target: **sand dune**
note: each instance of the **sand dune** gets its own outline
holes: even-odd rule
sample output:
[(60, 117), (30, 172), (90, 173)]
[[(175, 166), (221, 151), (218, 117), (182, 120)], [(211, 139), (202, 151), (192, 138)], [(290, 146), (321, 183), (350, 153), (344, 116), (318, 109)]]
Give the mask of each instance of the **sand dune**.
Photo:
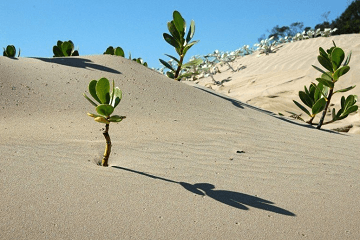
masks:
[[(270, 99), (284, 99), (265, 97), (289, 90), (281, 89), (281, 85), (303, 85), (297, 79), (309, 78), (311, 62), (301, 65), (304, 51), (318, 46), (305, 42), (285, 46), (272, 56), (256, 58), (259, 64), (255, 66), (253, 56), (242, 62), (247, 68), (233, 75), (233, 80), (225, 84), (224, 92), (231, 88), (229, 96), (195, 84), (191, 86), (171, 80), (139, 64), (120, 57), (108, 56), (95, 56), (49, 59), (24, 58), (14, 59), (0, 57), (0, 131), (1, 175), (0, 239), (305, 239), (356, 239), (360, 237), (359, 222), (360, 217), (359, 196), (359, 136), (355, 134), (340, 134), (325, 130), (317, 130), (305, 124), (282, 117), (262, 109)], [(128, 116), (122, 123), (109, 125), (113, 146), (108, 168), (96, 166), (106, 145), (101, 130), (103, 126), (85, 114), (96, 110), (81, 96), (91, 79), (112, 78), (123, 91), (123, 99), (115, 113)], [(340, 45), (353, 36), (346, 36), (335, 41)], [(245, 100), (240, 100), (240, 90), (245, 88)], [(354, 46), (352, 64), (356, 65), (356, 52)], [(292, 60), (297, 54), (301, 60), (296, 65)], [(238, 75), (244, 75), (241, 81), (234, 81)], [(281, 63), (275, 64), (275, 59), (281, 59)], [(250, 100), (260, 98), (257, 104)], [(258, 90), (267, 85), (265, 91)], [(354, 80), (350, 77), (346, 84)]]
[[(298, 91), (303, 91), (305, 85), (308, 87), (321, 74), (310, 65), (321, 66), (317, 60), (319, 46), (320, 47), (327, 49), (333, 46), (332, 40), (348, 54), (352, 50), (352, 57), (350, 63), (351, 70), (336, 83), (335, 88), (340, 89), (353, 85), (359, 85), (356, 88), (343, 94), (335, 94), (331, 103), (334, 103), (337, 110), (339, 109), (341, 96), (344, 95), (354, 94), (360, 96), (360, 89), (359, 82), (360, 68), (358, 63), (360, 60), (360, 34), (351, 34), (347, 35), (334, 36), (326, 38), (319, 38), (285, 44), (276, 48), (276, 52), (267, 55), (255, 53), (238, 59), (232, 63), (233, 67), (244, 67), (237, 72), (231, 72), (227, 66), (220, 68), (222, 73), (214, 76), (215, 80), (220, 82), (225, 79), (230, 79), (221, 85), (213, 83), (211, 78), (200, 79), (198, 84), (209, 87), (241, 101), (277, 113), (282, 113), (287, 116), (291, 115), (285, 111), (295, 112), (299, 114), (303, 112), (291, 101), (296, 100), (300, 102), (298, 95)], [(339, 128), (351, 125), (350, 133), (360, 133), (360, 113), (356, 113), (339, 122), (324, 126), (325, 129), (332, 129)], [(307, 121), (308, 117), (303, 113), (302, 115)]]

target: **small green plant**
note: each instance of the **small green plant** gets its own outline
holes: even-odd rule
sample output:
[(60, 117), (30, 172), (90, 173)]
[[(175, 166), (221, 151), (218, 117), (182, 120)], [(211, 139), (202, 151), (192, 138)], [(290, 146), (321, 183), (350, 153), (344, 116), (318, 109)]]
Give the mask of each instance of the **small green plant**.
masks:
[[(313, 65), (314, 68), (322, 73), (321, 77), (315, 79), (320, 83), (317, 85), (313, 83), (308, 90), (305, 86), (305, 92), (300, 91), (299, 96), (303, 103), (312, 109), (312, 114), (302, 105), (294, 100), (294, 103), (312, 118), (307, 122), (311, 124), (317, 113), (323, 112), (319, 122), (316, 128), (320, 129), (322, 125), (334, 122), (346, 118), (349, 114), (357, 111), (359, 106), (356, 105), (357, 95), (350, 95), (347, 97), (342, 96), (341, 101), (341, 107), (337, 113), (334, 107), (332, 110), (332, 120), (324, 123), (325, 116), (330, 104), (331, 98), (335, 93), (346, 92), (356, 87), (352, 86), (340, 90), (334, 91), (335, 84), (341, 76), (345, 75), (350, 69), (349, 64), (351, 57), (351, 53), (345, 58), (345, 54), (343, 50), (336, 46), (335, 42), (332, 43), (335, 45), (326, 51), (320, 47), (319, 50), (318, 62), (328, 71), (325, 71)], [(340, 65), (345, 61), (344, 64)]]
[(311, 109), (311, 114), (304, 106), (297, 102), (298, 101), (293, 100), (294, 103), (310, 117), (310, 120), (306, 123), (312, 124), (313, 120), (317, 114), (324, 110), (326, 101), (326, 99), (328, 92), (328, 86), (323, 86), (320, 82), (317, 86), (314, 82), (309, 86), (308, 90), (305, 85), (304, 87), (304, 91), (299, 91), (299, 97), (302, 102), (308, 107)]
[[(125, 54), (122, 48), (120, 47), (113, 48), (112, 46), (109, 46), (103, 54), (113, 55), (118, 56), (125, 57)], [(142, 60), (142, 58), (134, 58), (132, 60), (137, 62), (147, 67), (148, 66), (147, 63)], [(129, 55), (129, 60), (131, 60), (131, 52)]]
[(125, 55), (123, 49), (120, 47), (113, 48), (112, 46), (109, 46), (104, 53), (105, 54), (107, 54), (112, 55), (125, 57)]
[[(3, 48), (4, 49), (3, 54), (3, 56), (5, 56), (13, 58), (16, 56), (16, 49), (14, 45), (9, 45), (5, 48), (7, 49)], [(18, 57), (20, 56), (20, 48), (19, 50)]]
[[(101, 123), (106, 123), (105, 128), (103, 132), (106, 142), (106, 146), (104, 154), (101, 165), (104, 166), (108, 166), (108, 161), (111, 151), (111, 140), (108, 132), (110, 122), (120, 122), (127, 117), (116, 115), (111, 115), (120, 102), (122, 98), (122, 92), (119, 87), (115, 87), (114, 80), (113, 83), (112, 90), (110, 90), (110, 85), (109, 80), (105, 78), (101, 78), (100, 80), (92, 80), (89, 84), (88, 88), (89, 92), (96, 102), (92, 100), (84, 93), (84, 97), (95, 107), (97, 114), (87, 113), (90, 117), (93, 117), (95, 121)], [(99, 104), (95, 103), (98, 102)]]
[(53, 50), (54, 56), (52, 57), (62, 57), (75, 56), (79, 56), (79, 54), (78, 50), (75, 50), (74, 52), (74, 45), (72, 41), (71, 40), (62, 42), (62, 41), (59, 40), (56, 46), (53, 46)]
[(167, 23), (168, 31), (169, 29), (170, 34), (166, 33), (163, 34), (165, 41), (174, 47), (176, 51), (179, 56), (179, 59), (170, 55), (166, 54), (165, 55), (171, 58), (177, 63), (177, 67), (173, 67), (172, 65), (165, 61), (159, 58), (160, 61), (165, 67), (170, 69), (170, 71), (166, 73), (168, 77), (176, 80), (180, 80), (180, 79), (185, 76), (181, 75), (181, 70), (188, 68), (194, 65), (198, 65), (202, 63), (202, 59), (197, 59), (184, 64), (183, 65), (184, 58), (188, 50), (194, 45), (200, 41), (196, 41), (190, 42), (194, 35), (195, 31), (195, 24), (194, 20), (191, 21), (189, 30), (187, 35), (185, 39), (186, 27), (186, 22), (178, 11), (173, 11), (173, 20)]

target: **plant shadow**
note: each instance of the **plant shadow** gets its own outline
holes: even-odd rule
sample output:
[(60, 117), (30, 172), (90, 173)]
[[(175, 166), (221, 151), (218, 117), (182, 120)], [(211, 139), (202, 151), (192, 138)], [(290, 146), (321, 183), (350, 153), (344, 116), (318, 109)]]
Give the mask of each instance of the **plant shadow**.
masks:
[(208, 183), (198, 183), (192, 184), (184, 182), (179, 182), (164, 178), (156, 176), (146, 173), (118, 166), (111, 166), (114, 168), (127, 171), (138, 174), (148, 177), (172, 183), (178, 184), (188, 191), (198, 195), (205, 196), (209, 197), (221, 203), (238, 209), (245, 210), (249, 210), (249, 207), (252, 207), (267, 211), (273, 212), (278, 214), (290, 216), (296, 216), (295, 214), (289, 211), (279, 207), (275, 206), (273, 202), (260, 198), (259, 197), (237, 192), (225, 190), (215, 190), (215, 185)]
[(55, 57), (53, 58), (34, 58), (45, 62), (52, 63), (54, 63), (67, 66), (79, 68), (92, 69), (96, 69), (96, 70), (108, 72), (117, 74), (121, 74), (122, 73), (114, 69), (100, 65), (94, 63), (93, 64), (91, 60), (83, 58), (75, 57)]

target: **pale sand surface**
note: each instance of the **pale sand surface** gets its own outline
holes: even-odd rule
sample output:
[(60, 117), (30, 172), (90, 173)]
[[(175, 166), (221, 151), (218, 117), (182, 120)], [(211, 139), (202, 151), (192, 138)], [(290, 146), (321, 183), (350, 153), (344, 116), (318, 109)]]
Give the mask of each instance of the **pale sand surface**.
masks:
[[(0, 239), (360, 239), (359, 172), (360, 136), (356, 134), (340, 134), (325, 130), (319, 131), (299, 122), (278, 116), (208, 89), (173, 81), (145, 67), (121, 57), (107, 56), (89, 56), (63, 59), (0, 58), (0, 154)], [(109, 125), (113, 146), (108, 169), (95, 164), (100, 158), (106, 144), (101, 131), (103, 126), (85, 114), (96, 110), (81, 96), (91, 79), (102, 78), (114, 79), (123, 92), (123, 99), (114, 113), (127, 116), (123, 122)], [(268, 56), (272, 81), (268, 85), (274, 84), (280, 88), (282, 79), (274, 76), (288, 75), (288, 80), (315, 75), (308, 66), (317, 56), (306, 56), (306, 73), (291, 61), (293, 55), (302, 57), (305, 50), (318, 48), (310, 42), (290, 44), (274, 55)], [(248, 65), (245, 73), (250, 77), (252, 71), (259, 76), (265, 72), (265, 57), (259, 57), (257, 67)], [(250, 99), (261, 87), (249, 87), (246, 93)], [(354, 46), (352, 64), (356, 66), (358, 50)], [(351, 36), (339, 39), (339, 46)], [(275, 59), (282, 59), (277, 69)], [(286, 68), (295, 65), (295, 71)], [(356, 80), (355, 76), (346, 82)]]

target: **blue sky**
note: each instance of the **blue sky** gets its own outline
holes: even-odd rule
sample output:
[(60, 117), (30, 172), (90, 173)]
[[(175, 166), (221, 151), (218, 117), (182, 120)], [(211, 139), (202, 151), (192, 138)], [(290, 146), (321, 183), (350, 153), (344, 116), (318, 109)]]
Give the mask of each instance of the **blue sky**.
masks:
[(241, 47), (246, 44), (253, 45), (261, 35), (272, 29), (275, 25), (284, 26), (298, 21), (303, 22), (305, 26), (313, 27), (324, 20), (321, 15), (330, 10), (329, 20), (333, 20), (342, 14), (351, 1), (347, 0), (280, 0), (276, 1), (210, 0), (201, 1), (197, 0), (170, 1), (148, 0), (127, 1), (117, 0), (100, 1), (96, 0), (64, 0), (60, 1), (48, 0), (2, 0), (0, 4), (0, 47), (14, 44), (17, 49), (21, 47), (21, 57), (53, 57), (52, 48), (58, 40), (72, 40), (79, 50), (80, 56), (102, 54), (108, 46), (119, 46), (123, 48), (127, 57), (130, 50), (133, 57), (142, 57), (152, 67), (160, 67), (159, 58), (168, 60), (164, 53), (176, 56), (175, 50), (163, 40), (162, 34), (167, 31), (166, 23), (172, 19), (172, 12), (177, 9), (189, 25), (192, 18), (195, 22), (196, 30), (193, 40), (201, 40), (188, 52), (187, 57), (198, 54), (203, 55), (212, 52), (217, 49), (221, 51), (230, 51)]

